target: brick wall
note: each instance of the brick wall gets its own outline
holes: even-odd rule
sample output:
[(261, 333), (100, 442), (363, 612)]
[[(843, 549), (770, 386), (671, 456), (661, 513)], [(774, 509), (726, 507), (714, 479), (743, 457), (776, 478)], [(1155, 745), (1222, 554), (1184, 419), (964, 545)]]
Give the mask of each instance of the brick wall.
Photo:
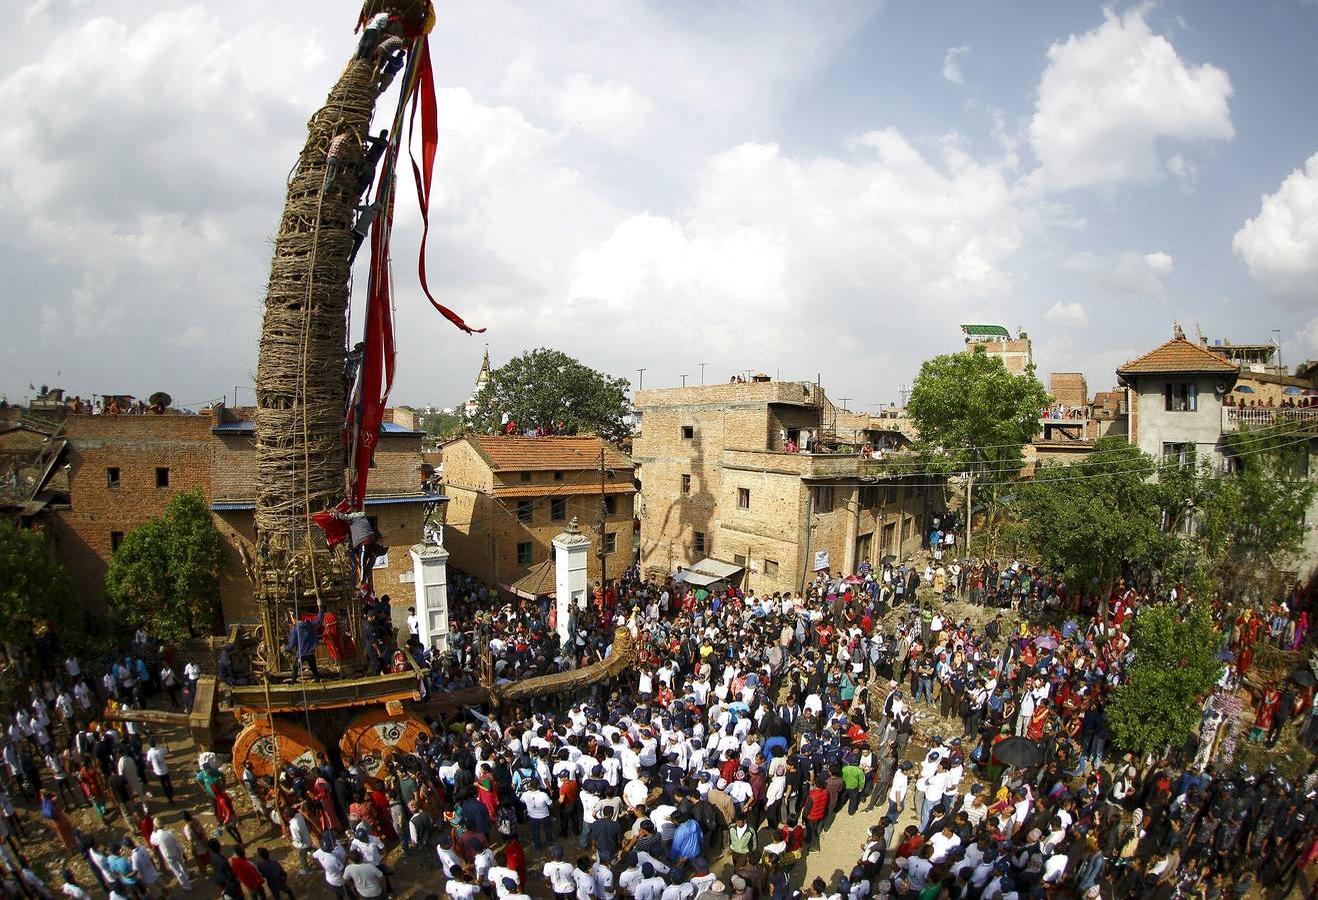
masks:
[(1057, 402), (1064, 404), (1070, 408), (1080, 408), (1088, 405), (1087, 383), (1082, 373), (1074, 373), (1054, 372), (1049, 375), (1049, 392), (1055, 397)]
[[(509, 583), (552, 556), (552, 539), (564, 530), (573, 516), (592, 543), (588, 558), (587, 578), (596, 582), (600, 576), (597, 524), (602, 503), (594, 470), (564, 471), (562, 479), (555, 479), (553, 471), (531, 471), (526, 481), (518, 471), (492, 473), (488, 464), (469, 443), (459, 440), (444, 446), (444, 492), (449, 498), (444, 544), (450, 555), (450, 565), (487, 583)], [(606, 556), (606, 577), (616, 580), (633, 560), (634, 494), (629, 471), (621, 470), (606, 488), (615, 501), (615, 512), (606, 518), (605, 531), (615, 536), (615, 549)], [(518, 544), (531, 543), (530, 564), (518, 562)], [(530, 522), (518, 520), (518, 501), (530, 503)], [(494, 492), (500, 489), (533, 493), (529, 496), (497, 497)], [(553, 519), (553, 499), (564, 500), (563, 518)], [(584, 490), (591, 493), (567, 493)]]
[[(210, 416), (73, 416), (67, 422), (70, 509), (54, 511), (52, 528), (59, 556), (70, 570), (80, 596), (91, 611), (104, 610), (104, 576), (112, 550), (113, 533), (126, 534), (162, 513), (169, 499), (180, 490), (200, 489), (207, 501), (250, 502), (255, 498), (256, 468), (254, 436), (247, 434), (213, 434)], [(257, 617), (243, 555), (250, 559), (254, 536), (251, 510), (217, 512), (212, 517), (225, 539), (227, 567), (220, 584), (221, 605), (227, 622), (255, 622)], [(368, 513), (377, 516), (391, 550), (389, 567), (375, 572), (380, 591), (410, 595), (410, 586), (397, 581), (399, 574), (412, 569), (406, 550), (421, 538), (421, 504), (369, 506)], [(385, 433), (379, 443), (368, 492), (370, 496), (416, 494), (420, 488), (420, 437)], [(168, 486), (156, 487), (156, 469), (168, 469)], [(118, 468), (118, 487), (111, 486), (106, 470)]]
[(1030, 339), (1010, 339), (1002, 340), (968, 341), (965, 345), (966, 352), (974, 352), (976, 347), (982, 346), (988, 355), (1000, 357), (1008, 371), (1014, 374), (1022, 374), (1032, 362), (1032, 349)]

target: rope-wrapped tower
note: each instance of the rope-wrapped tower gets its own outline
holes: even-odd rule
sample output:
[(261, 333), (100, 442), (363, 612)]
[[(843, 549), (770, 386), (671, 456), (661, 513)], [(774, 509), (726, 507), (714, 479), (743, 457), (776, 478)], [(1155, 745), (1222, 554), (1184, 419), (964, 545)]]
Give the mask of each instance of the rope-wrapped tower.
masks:
[[(262, 327), (256, 385), (257, 406), (254, 418), (258, 472), (256, 491), (256, 592), (264, 633), (267, 671), (287, 671), (288, 663), (277, 650), (291, 613), (323, 610), (336, 614), (341, 630), (360, 648), (360, 617), (348, 554), (341, 547), (331, 549), (309, 515), (335, 506), (347, 495), (344, 433), (348, 386), (348, 312), (352, 259), (363, 230), (363, 185), (369, 190), (374, 160), (368, 158), (368, 132), (378, 96), (388, 86), (386, 48), (378, 48), (390, 35), (380, 34), (364, 39), (321, 108), (309, 119), (307, 139), (292, 173), (276, 239)], [(363, 12), (363, 22), (384, 12), (393, 17), (393, 30), (421, 29), (431, 12), (427, 0), (369, 0)]]

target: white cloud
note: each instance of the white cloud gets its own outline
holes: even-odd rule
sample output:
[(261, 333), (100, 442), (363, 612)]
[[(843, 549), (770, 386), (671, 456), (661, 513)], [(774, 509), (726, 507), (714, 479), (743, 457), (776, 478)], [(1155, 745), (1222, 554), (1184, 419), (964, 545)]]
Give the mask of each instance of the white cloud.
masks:
[(1070, 301), (1056, 301), (1048, 309), (1045, 314), (1045, 319), (1051, 323), (1067, 326), (1081, 326), (1088, 323), (1088, 313), (1084, 305), (1078, 302)]
[(860, 348), (865, 335), (879, 333), (898, 313), (907, 329), (976, 311), (993, 312), (1010, 282), (1010, 262), (1032, 222), (1030, 211), (1017, 208), (1002, 168), (945, 148), (941, 160), (921, 152), (897, 129), (869, 132), (850, 142), (846, 158), (794, 159), (775, 144), (742, 144), (710, 159), (687, 211), (682, 216), (637, 215), (623, 222), (605, 242), (579, 255), (569, 293), (583, 328), (599, 322), (625, 341), (653, 342), (658, 334), (699, 334), (702, 347), (726, 353), (730, 371), (741, 368), (740, 361), (780, 361), (785, 377), (806, 375), (798, 348), (801, 333), (827, 334), (837, 354)]
[(1259, 214), (1246, 221), (1233, 237), (1233, 250), (1246, 266), (1251, 277), (1270, 293), (1281, 298), (1313, 303), (1318, 293), (1318, 152), (1308, 159), (1303, 168), (1292, 171), (1274, 193), (1262, 196)]
[(1298, 336), (1304, 348), (1308, 358), (1318, 358), (1318, 318), (1312, 318), (1300, 331)]
[(1164, 252), (1153, 252), (1144, 255), (1144, 260), (1150, 272), (1163, 279), (1172, 273), (1174, 264), (1172, 256)]
[(964, 85), (964, 78), (960, 63), (960, 57), (966, 54), (970, 48), (967, 44), (946, 49), (941, 70), (943, 78), (952, 83), (958, 85)]
[(1152, 181), (1168, 167), (1176, 174), (1188, 171), (1184, 155), (1175, 164), (1163, 160), (1163, 144), (1229, 139), (1235, 136), (1228, 103), (1233, 91), (1227, 72), (1210, 64), (1186, 65), (1167, 37), (1153, 33), (1140, 6), (1119, 15), (1107, 8), (1102, 26), (1052, 45), (1038, 89), (1036, 109), (1029, 127), (1030, 141), (1040, 165), (1032, 179), (1041, 188), (1060, 190)]
[(1080, 274), (1093, 286), (1108, 292), (1148, 297), (1164, 295), (1165, 289), (1165, 279), (1172, 274), (1174, 266), (1173, 256), (1164, 252), (1137, 253), (1132, 250), (1113, 255), (1107, 255), (1084, 252), (1075, 254), (1066, 261), (1065, 266), (1068, 270)]
[(579, 72), (569, 77), (561, 89), (555, 93), (552, 103), (555, 117), (567, 128), (579, 130), (612, 144), (623, 145), (631, 142), (640, 134), (654, 106), (649, 99), (636, 92), (631, 86), (611, 81), (597, 81), (587, 73)]

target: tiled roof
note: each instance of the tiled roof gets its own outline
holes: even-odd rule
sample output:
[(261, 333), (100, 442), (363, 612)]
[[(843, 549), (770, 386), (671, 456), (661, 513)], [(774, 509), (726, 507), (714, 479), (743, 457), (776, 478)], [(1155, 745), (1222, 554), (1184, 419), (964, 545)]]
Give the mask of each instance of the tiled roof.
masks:
[(1119, 376), (1146, 374), (1238, 374), (1239, 367), (1204, 347), (1183, 338), (1174, 338), (1151, 351), (1118, 367), (1117, 372)]
[(611, 468), (632, 468), (633, 463), (598, 437), (540, 437), (469, 435), (468, 439), (488, 462), (494, 471), (540, 471), (553, 470), (578, 471), (598, 468), (600, 449), (604, 448), (606, 465)]

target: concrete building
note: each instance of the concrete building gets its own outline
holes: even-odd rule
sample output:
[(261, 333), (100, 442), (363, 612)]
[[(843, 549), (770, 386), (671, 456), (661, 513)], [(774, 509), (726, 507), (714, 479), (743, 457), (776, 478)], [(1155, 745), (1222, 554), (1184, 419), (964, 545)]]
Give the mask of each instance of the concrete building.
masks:
[[(549, 594), (554, 592), (553, 541), (574, 518), (593, 544), (586, 577), (594, 584), (600, 579), (599, 537), (596, 530), (602, 508), (606, 511), (603, 542), (605, 578), (617, 579), (634, 561), (634, 467), (631, 460), (597, 437), (541, 437), (466, 435), (442, 445), (444, 492), (449, 499), (445, 537), (451, 566), (483, 581), (530, 595)], [(599, 467), (602, 451), (605, 469), (603, 486)]]
[(1033, 364), (1031, 343), (1026, 333), (1021, 331), (1016, 338), (1012, 338), (1008, 330), (1001, 325), (986, 325), (962, 324), (961, 329), (965, 339), (965, 352), (972, 353), (981, 346), (988, 355), (1001, 358), (1008, 371), (1015, 375), (1023, 374)]
[[(253, 554), (255, 493), (257, 466), (253, 428), (241, 411), (219, 407), (205, 415), (67, 415), (60, 426), (59, 439), (64, 443), (33, 494), (42, 509), (30, 522), (50, 532), (57, 556), (69, 569), (80, 598), (92, 612), (104, 612), (104, 578), (110, 557), (127, 533), (162, 513), (170, 498), (181, 491), (200, 489), (226, 542), (227, 566), (221, 580), (221, 608), (225, 624), (256, 623), (258, 619), (246, 566)], [(377, 561), (373, 576), (377, 592), (390, 594), (403, 618), (411, 602), (413, 565), (408, 549), (421, 538), (424, 506), (443, 499), (422, 490), (420, 448), (422, 434), (392, 423), (392, 412), (387, 410), (368, 487), (366, 509), (390, 551)]]
[(1129, 389), (1129, 439), (1146, 453), (1156, 458), (1183, 456), (1192, 446), (1200, 459), (1209, 459), (1219, 468), (1223, 458), (1223, 400), (1235, 385), (1240, 370), (1236, 364), (1185, 338), (1178, 328), (1174, 338), (1147, 353), (1120, 366), (1116, 371), (1120, 383)]
[(904, 558), (918, 548), (942, 490), (923, 487), (936, 480), (905, 468), (899, 455), (863, 458), (857, 451), (819, 453), (793, 452), (830, 417), (828, 399), (815, 383), (762, 381), (641, 391), (634, 400), (641, 419), (633, 451), (641, 482), (640, 564), (646, 573), (668, 574), (710, 558), (743, 570), (740, 585), (762, 592), (797, 590), (816, 568), (854, 572), (862, 560), (876, 565), (886, 554)]

